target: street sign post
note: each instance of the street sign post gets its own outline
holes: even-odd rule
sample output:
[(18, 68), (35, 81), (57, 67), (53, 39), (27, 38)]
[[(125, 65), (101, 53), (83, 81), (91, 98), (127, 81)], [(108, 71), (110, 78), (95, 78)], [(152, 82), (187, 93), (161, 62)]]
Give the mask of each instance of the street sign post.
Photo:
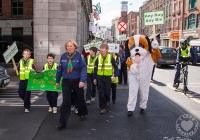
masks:
[(18, 52), (18, 49), (15, 41), (11, 46), (8, 46), (8, 49), (3, 53), (3, 57), (4, 57), (6, 63), (8, 63), (12, 58), (12, 62), (14, 66), (14, 67), (16, 70), (16, 74), (19, 75), (16, 65), (16, 64), (13, 57), (14, 57), (17, 52)]
[(8, 63), (15, 55), (18, 51), (18, 49), (15, 41), (3, 54), (3, 56), (5, 60), (6, 63)]
[(124, 22), (118, 22), (118, 29), (122, 32), (126, 30), (127, 28), (127, 24)]

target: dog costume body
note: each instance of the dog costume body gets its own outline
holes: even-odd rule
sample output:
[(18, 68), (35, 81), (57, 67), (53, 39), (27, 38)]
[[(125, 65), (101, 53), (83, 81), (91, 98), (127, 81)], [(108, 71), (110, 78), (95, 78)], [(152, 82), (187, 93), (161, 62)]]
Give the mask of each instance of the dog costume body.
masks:
[[(137, 100), (137, 95), (139, 91), (140, 99), (140, 108), (142, 109), (146, 109), (148, 100), (150, 83), (153, 66), (155, 61), (161, 56), (157, 55), (161, 52), (157, 49), (158, 45), (158, 41), (153, 41), (152, 44), (151, 44), (149, 39), (142, 35), (135, 35), (128, 40), (125, 47), (130, 51), (130, 53), (129, 58), (128, 58), (126, 63), (129, 68), (128, 74), (129, 84), (129, 97), (127, 107), (129, 112), (130, 111), (134, 111), (135, 109), (136, 104)], [(153, 55), (154, 61), (152, 58)]]

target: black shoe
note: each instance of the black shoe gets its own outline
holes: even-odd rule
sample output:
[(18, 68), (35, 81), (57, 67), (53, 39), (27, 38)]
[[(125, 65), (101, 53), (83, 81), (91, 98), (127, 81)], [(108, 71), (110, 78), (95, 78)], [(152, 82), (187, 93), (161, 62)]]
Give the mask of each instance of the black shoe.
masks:
[(60, 125), (56, 126), (58, 130), (60, 130), (64, 128), (66, 128), (66, 124), (58, 124)]
[(117, 104), (116, 103), (115, 99), (114, 101), (112, 101), (113, 104)]
[(127, 114), (128, 116), (132, 116), (133, 112), (134, 111), (128, 111)]
[(84, 121), (85, 120), (85, 116), (81, 116), (79, 119), (80, 121)]
[(145, 110), (144, 112), (144, 109), (140, 109), (140, 114), (144, 114)]

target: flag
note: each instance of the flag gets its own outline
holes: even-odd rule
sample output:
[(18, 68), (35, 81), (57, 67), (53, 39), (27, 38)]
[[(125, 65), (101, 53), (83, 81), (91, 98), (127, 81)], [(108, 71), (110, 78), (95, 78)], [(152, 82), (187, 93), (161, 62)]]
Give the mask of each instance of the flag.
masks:
[(96, 5), (92, 5), (96, 8), (98, 15), (101, 13), (101, 8), (100, 3), (99, 1)]
[(99, 14), (98, 13), (96, 9), (94, 9), (94, 17), (96, 20), (100, 20)]

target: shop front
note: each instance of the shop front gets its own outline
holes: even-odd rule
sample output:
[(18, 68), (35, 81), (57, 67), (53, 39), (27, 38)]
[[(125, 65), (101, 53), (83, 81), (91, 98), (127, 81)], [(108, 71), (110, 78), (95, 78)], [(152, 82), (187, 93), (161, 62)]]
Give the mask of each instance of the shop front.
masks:
[(179, 36), (180, 36), (179, 32), (171, 32), (170, 37), (170, 46), (175, 48), (179, 47)]
[(169, 47), (169, 33), (162, 33), (164, 34), (160, 34), (160, 38), (161, 42), (160, 46), (165, 46)]
[(191, 40), (195, 39), (199, 39), (200, 37), (200, 30), (196, 29), (194, 30), (187, 30), (183, 31), (183, 35), (182, 38), (187, 40), (189, 42)]

